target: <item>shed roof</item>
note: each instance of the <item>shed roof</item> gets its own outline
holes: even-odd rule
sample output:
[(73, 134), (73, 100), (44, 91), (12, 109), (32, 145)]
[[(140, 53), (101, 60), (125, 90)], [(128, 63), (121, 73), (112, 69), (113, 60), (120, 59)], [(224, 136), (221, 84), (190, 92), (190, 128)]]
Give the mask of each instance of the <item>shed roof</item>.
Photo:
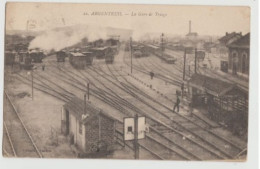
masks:
[(68, 109), (70, 112), (74, 114), (76, 118), (81, 120), (83, 124), (84, 124), (90, 120), (94, 117), (100, 115), (102, 115), (110, 119), (115, 121), (116, 120), (105, 112), (91, 104), (90, 102), (86, 102), (86, 114), (84, 111), (84, 100), (81, 99), (77, 97), (73, 97), (72, 99), (64, 104), (64, 108)]
[[(234, 89), (235, 88), (240, 88), (234, 84), (230, 83), (214, 78), (199, 74), (194, 74), (189, 81), (189, 84), (194, 87), (200, 90), (206, 91), (208, 93), (215, 96), (222, 96), (226, 94), (228, 92)], [(242, 89), (241, 90), (242, 92)]]
[(109, 47), (99, 47), (95, 48), (92, 48), (92, 50), (102, 51), (108, 48)]
[(232, 47), (245, 48), (249, 48), (250, 46), (250, 33), (247, 33), (247, 34), (237, 40), (232, 43), (228, 45), (228, 47)]
[(159, 47), (151, 44), (147, 44), (145, 45), (154, 49), (158, 49)]
[(84, 54), (77, 52), (70, 52), (71, 55), (77, 57), (81, 57), (86, 56)]

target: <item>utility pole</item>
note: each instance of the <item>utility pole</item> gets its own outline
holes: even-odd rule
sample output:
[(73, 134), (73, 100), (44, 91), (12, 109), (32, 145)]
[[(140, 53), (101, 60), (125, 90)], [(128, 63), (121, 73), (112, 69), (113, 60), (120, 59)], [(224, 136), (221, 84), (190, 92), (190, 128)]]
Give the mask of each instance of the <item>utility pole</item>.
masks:
[(184, 59), (183, 72), (183, 80), (185, 80), (185, 75), (186, 71), (185, 73), (186, 69), (186, 47), (184, 50)]
[(189, 77), (190, 75), (190, 64), (189, 66)]
[(132, 37), (130, 37), (130, 46), (131, 60), (131, 75), (132, 73)]
[(134, 131), (134, 141), (135, 155), (135, 159), (139, 159), (139, 151), (138, 136), (138, 116), (136, 113), (134, 120), (134, 126), (135, 124)]
[(164, 45), (163, 46), (164, 41), (163, 37), (164, 39), (164, 34), (162, 32), (161, 39), (161, 55), (163, 58)]
[(89, 87), (89, 83), (87, 83), (87, 89), (88, 99), (89, 101), (90, 94)]
[(196, 75), (197, 71), (197, 48), (195, 48), (195, 71), (194, 71)]
[(33, 83), (34, 83), (33, 80), (33, 67), (31, 72), (31, 76), (32, 90), (32, 100), (34, 99), (33, 96), (34, 98), (33, 87), (34, 86)]
[(86, 94), (84, 94), (84, 114), (86, 114)]

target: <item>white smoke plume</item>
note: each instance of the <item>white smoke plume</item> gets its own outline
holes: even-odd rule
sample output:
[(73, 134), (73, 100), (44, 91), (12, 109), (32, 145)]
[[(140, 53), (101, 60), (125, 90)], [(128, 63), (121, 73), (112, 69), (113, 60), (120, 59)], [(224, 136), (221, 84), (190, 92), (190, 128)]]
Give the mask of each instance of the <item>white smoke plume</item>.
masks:
[(91, 42), (100, 39), (107, 39), (107, 32), (106, 28), (101, 27), (97, 26), (75, 25), (76, 26), (65, 27), (61, 27), (46, 31), (42, 34), (38, 36), (36, 36), (36, 38), (32, 40), (29, 46), (29, 49), (38, 48), (48, 52), (52, 50), (57, 51), (58, 51), (67, 47), (69, 47), (78, 43), (84, 38), (87, 38), (89, 42)]

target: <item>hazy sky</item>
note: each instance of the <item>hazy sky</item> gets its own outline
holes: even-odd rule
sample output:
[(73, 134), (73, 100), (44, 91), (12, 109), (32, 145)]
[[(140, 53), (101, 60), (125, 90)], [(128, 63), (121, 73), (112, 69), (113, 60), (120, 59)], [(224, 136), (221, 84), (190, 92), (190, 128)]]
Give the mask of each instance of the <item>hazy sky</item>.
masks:
[[(202, 35), (222, 35), (226, 32), (236, 31), (244, 34), (250, 32), (250, 8), (248, 7), (197, 6), (184, 6), (162, 5), (125, 5), (91, 4), (77, 4), (33, 3), (8, 3), (6, 9), (6, 29), (9, 30), (26, 30), (27, 21), (35, 22), (35, 26), (34, 30), (40, 30), (51, 29), (55, 27), (68, 26), (78, 24), (87, 24), (131, 29), (141, 34), (147, 32), (162, 32), (174, 34), (179, 34), (183, 35), (188, 33), (188, 23), (190, 19), (192, 22), (192, 31)], [(91, 15), (94, 12), (117, 12), (112, 15), (123, 15), (121, 16), (117, 16)], [(141, 13), (152, 14), (152, 16), (131, 16), (132, 12), (137, 14), (137, 15)], [(155, 16), (156, 12), (167, 16)], [(83, 15), (87, 12), (89, 15)]]

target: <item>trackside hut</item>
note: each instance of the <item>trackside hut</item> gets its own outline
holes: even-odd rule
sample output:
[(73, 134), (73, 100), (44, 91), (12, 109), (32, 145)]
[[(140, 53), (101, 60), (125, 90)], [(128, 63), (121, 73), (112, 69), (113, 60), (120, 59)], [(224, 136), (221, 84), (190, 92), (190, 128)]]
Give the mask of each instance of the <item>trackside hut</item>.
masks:
[(71, 144), (75, 144), (82, 152), (86, 153), (90, 153), (99, 151), (100, 145), (101, 144), (104, 146), (113, 145), (114, 141), (115, 129), (115, 120), (103, 111), (99, 110), (92, 105), (88, 102), (84, 102), (84, 101), (76, 97), (75, 97), (68, 102), (63, 106), (61, 126), (61, 130), (64, 135), (69, 135), (70, 137)]
[(198, 74), (194, 74), (188, 82), (189, 90), (192, 102), (193, 107), (200, 106), (204, 106), (212, 119), (214, 119), (218, 121), (222, 121), (230, 127), (236, 130), (237, 129), (242, 128), (247, 129), (248, 109), (248, 91), (234, 84), (229, 83), (221, 80)]

